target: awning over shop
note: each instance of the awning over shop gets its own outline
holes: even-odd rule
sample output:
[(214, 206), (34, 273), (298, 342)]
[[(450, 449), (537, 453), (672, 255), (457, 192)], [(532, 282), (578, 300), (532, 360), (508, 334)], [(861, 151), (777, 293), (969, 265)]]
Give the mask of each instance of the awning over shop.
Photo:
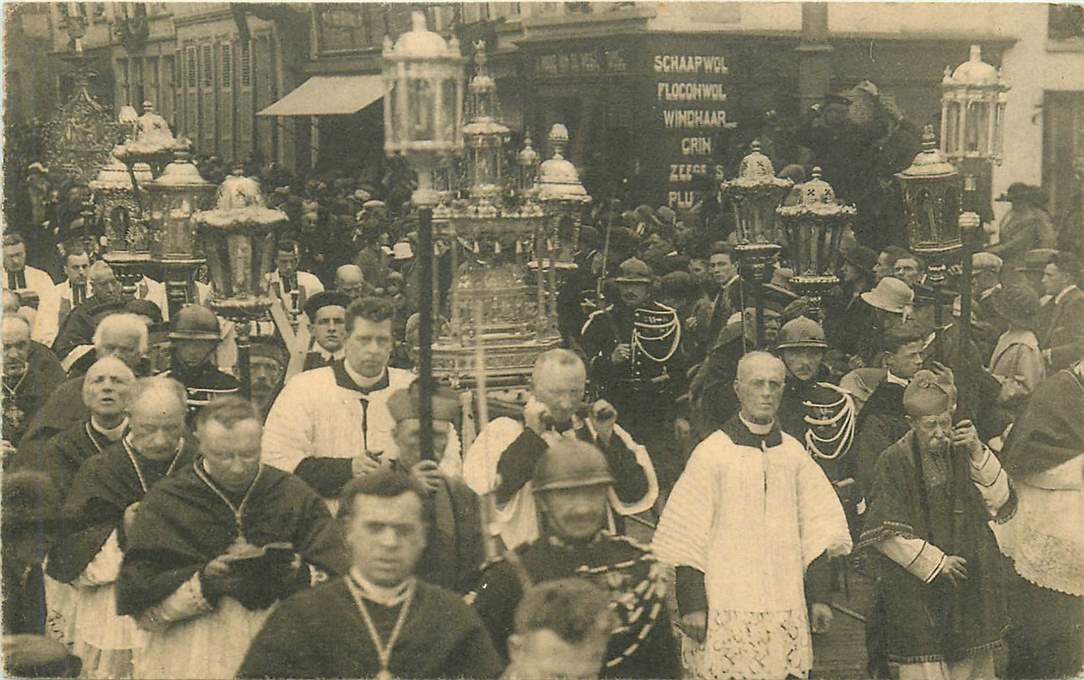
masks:
[(298, 87), (276, 102), (259, 112), (258, 116), (308, 116), (352, 114), (380, 99), (385, 92), (382, 77), (378, 75), (318, 75), (311, 77)]

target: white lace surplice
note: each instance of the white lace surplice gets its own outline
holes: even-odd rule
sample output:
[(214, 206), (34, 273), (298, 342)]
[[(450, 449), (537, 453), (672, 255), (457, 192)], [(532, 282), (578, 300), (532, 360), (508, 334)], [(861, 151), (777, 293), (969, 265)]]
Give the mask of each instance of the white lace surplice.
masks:
[(782, 445), (764, 450), (735, 444), (726, 434), (718, 430), (697, 447), (669, 499), (652, 545), (660, 561), (676, 566), (689, 566), (704, 572), (709, 611), (707, 636), (704, 645), (683, 639), (683, 659), (686, 669), (699, 678), (767, 678), (806, 674), (812, 665), (812, 650), (803, 587), (804, 569), (826, 550), (833, 555), (848, 553), (852, 546), (842, 508), (829, 481), (796, 440), (784, 434)]
[(1001, 551), (1013, 560), (1014, 569), (1025, 579), (1040, 586), (1076, 596), (1084, 596), (1084, 533), (1081, 529), (1081, 520), (1084, 516), (1084, 454), (1052, 469), (1012, 481), (1018, 500), (1016, 514), (1004, 524), (991, 523)]

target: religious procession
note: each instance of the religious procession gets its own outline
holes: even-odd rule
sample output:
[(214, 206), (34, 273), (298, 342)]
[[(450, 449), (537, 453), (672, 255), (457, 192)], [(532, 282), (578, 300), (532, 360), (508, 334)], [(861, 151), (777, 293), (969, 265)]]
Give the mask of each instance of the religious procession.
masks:
[(13, 678), (698, 678), (716, 680), (975, 680), (1083, 677), (1084, 659), (1084, 5), (765, 3), (751, 2), (297, 3), (5, 2), (2, 380), (2, 669)]

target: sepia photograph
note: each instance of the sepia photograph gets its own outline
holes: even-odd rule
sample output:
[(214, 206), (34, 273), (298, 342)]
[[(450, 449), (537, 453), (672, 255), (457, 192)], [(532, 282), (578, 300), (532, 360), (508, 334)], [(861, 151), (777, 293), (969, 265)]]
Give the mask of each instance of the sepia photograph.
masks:
[(753, 0), (544, 2), (117, 2), (0, 0), (2, 120), (0, 487), (0, 677), (114, 680), (357, 679), (1042, 680), (1084, 678), (1084, 3)]

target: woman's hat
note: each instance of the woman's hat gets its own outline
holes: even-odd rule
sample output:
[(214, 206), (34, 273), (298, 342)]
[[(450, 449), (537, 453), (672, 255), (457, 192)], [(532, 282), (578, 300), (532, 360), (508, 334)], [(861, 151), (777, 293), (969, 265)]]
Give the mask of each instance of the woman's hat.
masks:
[(1033, 329), (1039, 304), (1039, 298), (1035, 291), (1029, 286), (1019, 285), (1014, 285), (998, 289), (991, 297), (991, 304), (995, 312), (1013, 324), (1024, 328)]
[(1042, 197), (1041, 188), (1021, 182), (1011, 183), (1006, 192), (996, 198), (995, 201), (1002, 202), (1014, 202), (1022, 200), (1041, 200)]
[(873, 307), (893, 313), (902, 314), (909, 311), (912, 305), (914, 297), (914, 291), (903, 281), (894, 277), (886, 277), (879, 282), (873, 290), (861, 294), (861, 298)]

